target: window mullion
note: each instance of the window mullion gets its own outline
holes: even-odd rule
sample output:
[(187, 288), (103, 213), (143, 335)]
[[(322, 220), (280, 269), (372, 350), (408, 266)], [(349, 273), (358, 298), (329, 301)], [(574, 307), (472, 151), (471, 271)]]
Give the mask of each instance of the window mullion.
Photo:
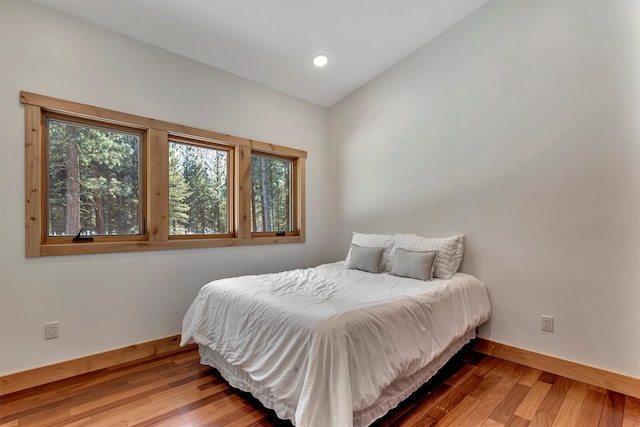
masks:
[(169, 230), (169, 174), (168, 135), (167, 131), (155, 129), (150, 129), (148, 134), (146, 164), (146, 172), (147, 218), (146, 233), (150, 242), (164, 242), (168, 240)]
[(300, 156), (294, 163), (294, 199), (296, 208), (294, 215), (294, 223), (297, 230), (295, 230), (303, 243), (305, 240), (305, 178), (306, 174), (305, 165), (305, 158)]
[(250, 217), (251, 207), (251, 147), (247, 146), (239, 146), (238, 149), (237, 162), (238, 162), (236, 170), (238, 171), (236, 187), (237, 201), (237, 205), (236, 209), (237, 215), (236, 219), (237, 235), (239, 239), (251, 239), (251, 221)]

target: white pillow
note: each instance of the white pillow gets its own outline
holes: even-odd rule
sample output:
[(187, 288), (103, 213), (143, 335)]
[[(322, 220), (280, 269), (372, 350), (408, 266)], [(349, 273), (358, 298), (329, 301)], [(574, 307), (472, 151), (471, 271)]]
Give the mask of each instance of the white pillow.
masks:
[(464, 235), (459, 235), (446, 238), (428, 238), (412, 234), (396, 234), (394, 247), (391, 253), (391, 259), (395, 256), (396, 249), (399, 248), (411, 251), (438, 251), (438, 255), (435, 264), (434, 277), (445, 279), (449, 279), (457, 272), (463, 257), (464, 245)]
[(350, 249), (351, 257), (350, 262), (346, 265), (350, 269), (356, 269), (378, 274), (380, 271), (381, 259), (384, 248), (380, 247), (366, 247), (352, 244)]
[[(380, 266), (380, 270), (386, 272), (390, 271), (393, 263), (392, 258), (392, 251), (395, 241), (395, 235), (364, 234), (364, 233), (353, 232), (351, 244), (355, 244), (359, 246), (370, 247), (383, 247), (383, 253)], [(351, 260), (351, 248), (345, 261), (348, 266)]]

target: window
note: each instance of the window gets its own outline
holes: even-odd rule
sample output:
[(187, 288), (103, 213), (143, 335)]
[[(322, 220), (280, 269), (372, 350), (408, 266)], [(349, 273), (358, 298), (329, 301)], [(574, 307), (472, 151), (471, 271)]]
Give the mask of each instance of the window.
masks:
[(293, 166), (293, 161), (287, 158), (258, 154), (253, 154), (251, 158), (252, 200), (251, 216), (252, 220), (252, 232), (288, 232), (293, 231), (293, 215), (292, 200), (293, 188), (291, 179)]
[(54, 115), (46, 115), (47, 167), (47, 238), (59, 236), (74, 236), (82, 231), (86, 234), (98, 236), (137, 235), (144, 234), (144, 211), (141, 202), (141, 155), (144, 138), (144, 132), (122, 128), (105, 128), (87, 121), (80, 122), (61, 119)]
[[(304, 243), (304, 169), (306, 153), (295, 149), (99, 108), (21, 91), (20, 98), (25, 107), (26, 206), (26, 256), (38, 256), (264, 244)], [(82, 240), (73, 238), (81, 232)]]
[(229, 174), (230, 156), (228, 150), (209, 145), (196, 145), (192, 142), (181, 140), (170, 139), (169, 144), (169, 229), (171, 235), (195, 235), (208, 234), (229, 235), (230, 228), (229, 205)]

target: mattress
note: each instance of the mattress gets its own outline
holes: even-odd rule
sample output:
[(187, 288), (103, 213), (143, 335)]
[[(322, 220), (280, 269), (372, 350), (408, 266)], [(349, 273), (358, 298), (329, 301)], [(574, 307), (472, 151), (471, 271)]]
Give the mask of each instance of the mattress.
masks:
[(476, 327), (490, 318), (490, 307), (487, 292), (482, 282), (470, 275), (458, 273), (448, 280), (437, 279), (427, 282), (384, 274), (374, 274), (345, 268), (344, 261), (317, 267), (263, 275), (247, 276), (218, 280), (203, 286), (184, 317), (181, 345), (196, 342), (200, 347), (203, 362), (216, 367), (231, 385), (250, 392), (280, 417), (302, 427), (368, 425), (392, 408), (431, 376), (456, 351), (473, 336)]

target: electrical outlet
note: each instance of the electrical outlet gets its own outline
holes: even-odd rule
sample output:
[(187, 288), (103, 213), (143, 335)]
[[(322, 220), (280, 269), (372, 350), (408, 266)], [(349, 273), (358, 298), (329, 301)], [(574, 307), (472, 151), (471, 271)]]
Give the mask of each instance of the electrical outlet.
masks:
[(45, 339), (51, 339), (58, 338), (59, 330), (59, 322), (55, 321), (56, 322), (51, 322), (45, 323)]
[(541, 315), (542, 325), (542, 329), (543, 331), (552, 332), (554, 331), (554, 320), (553, 316), (543, 315)]

